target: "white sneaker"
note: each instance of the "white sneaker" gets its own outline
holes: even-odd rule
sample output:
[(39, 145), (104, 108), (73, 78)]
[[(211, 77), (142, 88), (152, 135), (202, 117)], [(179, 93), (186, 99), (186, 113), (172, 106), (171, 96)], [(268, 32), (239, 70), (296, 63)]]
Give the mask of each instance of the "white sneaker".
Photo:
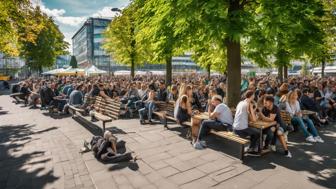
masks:
[(315, 141), (320, 143), (324, 143), (324, 140), (319, 136), (315, 137), (314, 136)]
[(274, 145), (270, 145), (270, 149), (274, 152), (276, 151), (276, 146)]
[(316, 141), (313, 136), (310, 136), (306, 138), (306, 141), (310, 142), (315, 143)]
[(289, 150), (287, 155), (285, 155), (285, 157), (292, 158), (292, 154), (290, 152)]
[(200, 142), (195, 142), (193, 146), (195, 149), (200, 150), (204, 149)]

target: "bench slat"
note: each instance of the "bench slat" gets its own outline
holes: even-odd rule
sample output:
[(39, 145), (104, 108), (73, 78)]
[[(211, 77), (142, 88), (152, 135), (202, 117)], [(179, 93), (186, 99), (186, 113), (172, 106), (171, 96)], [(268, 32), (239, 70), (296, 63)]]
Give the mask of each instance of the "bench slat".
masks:
[(215, 135), (218, 136), (231, 140), (237, 142), (241, 144), (245, 144), (249, 143), (249, 141), (238, 136), (231, 132), (223, 131), (219, 131), (211, 130), (210, 133)]

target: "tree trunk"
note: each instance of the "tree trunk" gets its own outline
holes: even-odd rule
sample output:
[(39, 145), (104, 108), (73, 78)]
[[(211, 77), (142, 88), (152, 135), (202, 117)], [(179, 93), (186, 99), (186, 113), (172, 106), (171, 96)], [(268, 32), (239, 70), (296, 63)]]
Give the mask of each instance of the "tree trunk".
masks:
[(289, 79), (288, 78), (288, 69), (287, 65), (284, 65), (283, 68), (283, 73), (284, 71), (283, 75), (285, 80)]
[(240, 42), (235, 42), (231, 40), (227, 40), (227, 53), (228, 57), (227, 68), (227, 92), (226, 90), (227, 98), (227, 103), (229, 107), (235, 107), (238, 103), (240, 100), (240, 96), (241, 96), (240, 92), (241, 76), (241, 57), (240, 46)]
[(130, 20), (131, 24), (131, 26), (130, 30), (132, 39), (131, 44), (131, 55), (130, 53), (131, 59), (131, 76), (132, 80), (134, 79), (135, 71), (135, 65), (136, 49), (136, 43), (134, 29), (134, 25), (133, 20)]
[[(236, 41), (232, 41), (234, 40), (228, 37), (225, 41), (227, 49), (227, 81), (226, 102), (229, 107), (236, 107), (236, 106), (240, 100), (241, 94), (240, 88), (241, 80), (241, 50), (240, 39)], [(236, 15), (235, 14), (243, 7), (240, 7), (239, 0), (233, 0), (235, 1), (230, 1), (230, 3), (228, 11), (228, 17), (229, 21), (233, 19), (233, 23), (235, 23), (234, 19), (236, 19)]]
[(166, 58), (166, 85), (167, 87), (171, 85), (172, 77), (172, 60), (171, 62), (172, 57), (170, 56)]
[(325, 74), (325, 59), (323, 59), (322, 62), (321, 73), (321, 77), (324, 78)]
[(209, 64), (208, 66), (207, 64), (207, 69), (208, 79), (210, 79), (211, 75), (211, 64)]
[(135, 62), (133, 58), (131, 61), (131, 78), (133, 81), (135, 74)]
[(283, 66), (278, 66), (278, 77), (281, 83), (282, 81), (283, 83)]

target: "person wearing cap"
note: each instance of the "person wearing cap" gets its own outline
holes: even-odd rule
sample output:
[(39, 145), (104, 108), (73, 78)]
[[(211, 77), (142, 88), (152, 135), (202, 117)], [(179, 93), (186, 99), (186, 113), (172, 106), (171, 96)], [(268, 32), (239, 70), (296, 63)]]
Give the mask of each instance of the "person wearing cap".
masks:
[(198, 136), (193, 145), (195, 149), (202, 149), (207, 146), (206, 145), (205, 141), (203, 140), (204, 138), (211, 129), (218, 130), (223, 130), (227, 131), (227, 130), (231, 131), (232, 129), (233, 119), (231, 111), (229, 107), (225, 104), (222, 101), (223, 98), (219, 95), (214, 95), (211, 99), (211, 104), (216, 108), (212, 111), (210, 110), (208, 111), (210, 120), (204, 120), (201, 124)]

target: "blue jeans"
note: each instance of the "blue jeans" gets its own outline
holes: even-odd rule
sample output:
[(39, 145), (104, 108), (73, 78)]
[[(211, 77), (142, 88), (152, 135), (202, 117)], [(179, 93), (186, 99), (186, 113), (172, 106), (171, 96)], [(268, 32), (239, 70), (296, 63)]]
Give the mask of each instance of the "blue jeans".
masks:
[(216, 130), (217, 131), (228, 131), (226, 130), (232, 131), (232, 127), (233, 126), (224, 124), (219, 121), (215, 120), (204, 120), (201, 124), (198, 136), (199, 141), (200, 140), (207, 135), (208, 132), (212, 129)]
[(139, 112), (139, 116), (141, 121), (144, 121), (144, 118), (147, 113), (148, 119), (149, 120), (153, 119), (152, 118), (152, 115), (155, 108), (155, 103), (153, 102), (147, 102), (145, 105), (145, 107), (140, 109)]
[[(295, 125), (293, 124), (299, 125), (299, 126), (303, 132), (305, 137), (306, 138), (311, 135), (314, 137), (318, 136), (318, 133), (311, 119), (307, 118), (303, 118), (295, 116), (294, 116), (291, 121), (293, 125)], [(311, 133), (310, 134), (305, 126), (304, 121), (307, 123), (307, 127), (310, 129)]]

